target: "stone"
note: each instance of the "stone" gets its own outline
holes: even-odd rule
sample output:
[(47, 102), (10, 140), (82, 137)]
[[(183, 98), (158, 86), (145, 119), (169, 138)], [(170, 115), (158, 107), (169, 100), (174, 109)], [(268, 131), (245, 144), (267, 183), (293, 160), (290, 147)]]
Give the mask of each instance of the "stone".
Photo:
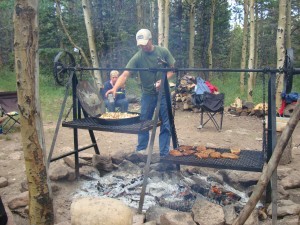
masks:
[[(63, 159), (66, 164), (70, 167), (74, 169), (75, 169), (75, 157), (73, 156), (66, 156), (68, 157), (64, 157)], [(83, 159), (79, 158), (79, 166), (88, 165), (91, 163)]]
[(79, 154), (79, 158), (89, 161), (93, 161), (92, 160), (94, 154), (93, 153), (81, 152)]
[(233, 205), (227, 205), (223, 207), (224, 214), (225, 218), (225, 225), (229, 225), (233, 223), (234, 220), (237, 216), (237, 214)]
[(296, 216), (287, 216), (282, 219), (277, 221), (277, 225), (298, 225), (300, 224), (300, 220), (298, 215)]
[(117, 153), (111, 156), (112, 160), (113, 163), (118, 165), (118, 164), (122, 163), (125, 158), (126, 154), (123, 152), (117, 152)]
[(221, 206), (210, 202), (206, 200), (201, 198), (197, 198), (192, 208), (192, 212), (194, 216), (194, 221), (199, 224), (212, 225), (223, 225), (225, 222), (225, 217), (224, 212)]
[(157, 206), (152, 206), (151, 208), (150, 206), (146, 212), (146, 221), (156, 221), (157, 224), (160, 224), (160, 219), (161, 215), (166, 213), (172, 211), (171, 209)]
[(8, 180), (4, 177), (0, 177), (0, 188), (2, 188), (8, 186)]
[[(300, 204), (297, 204), (290, 200), (279, 200), (277, 206), (277, 211), (278, 217), (282, 217), (290, 215), (298, 215), (300, 212)], [(267, 210), (268, 215), (271, 216), (272, 214), (272, 204), (270, 204)]]
[(300, 186), (300, 175), (298, 171), (295, 170), (293, 171), (287, 176), (280, 181), (280, 183), (283, 187), (284, 189), (288, 189), (299, 188)]
[(190, 213), (184, 212), (175, 211), (171, 211), (161, 215), (160, 220), (160, 225), (196, 225), (196, 223), (194, 222), (192, 217)]
[(157, 225), (156, 221), (152, 220), (154, 221), (149, 221), (143, 224), (144, 225)]
[(27, 206), (29, 202), (29, 192), (27, 191), (25, 192), (24, 192), (16, 196), (9, 199), (8, 202), (8, 207), (13, 210), (13, 209), (17, 209), (18, 208)]
[(97, 225), (101, 224), (102, 225), (132, 225), (133, 219), (133, 213), (131, 209), (119, 200), (114, 199), (110, 198), (84, 197), (86, 198), (76, 199), (71, 203), (71, 225)]
[(110, 172), (113, 171), (114, 168), (111, 157), (99, 155), (95, 154), (94, 156), (93, 154), (92, 162), (93, 166), (99, 170), (100, 171)]
[(58, 164), (53, 167), (50, 167), (49, 172), (49, 176), (50, 180), (54, 181), (65, 180), (72, 181), (76, 179), (75, 172), (74, 170), (67, 166), (62, 164)]
[(279, 180), (281, 180), (289, 175), (294, 169), (284, 166), (278, 166), (277, 171), (277, 175)]
[(133, 217), (133, 221), (132, 225), (140, 225), (144, 224), (145, 216), (144, 214), (135, 214)]
[(60, 222), (54, 225), (71, 225), (71, 223), (67, 221), (62, 221), (64, 222)]
[(231, 186), (241, 191), (245, 191), (245, 188), (248, 188), (249, 186), (256, 185), (257, 182), (261, 174), (262, 173), (254, 172), (235, 171), (231, 170), (219, 170), (220, 174), (222, 175), (225, 182), (231, 184)]

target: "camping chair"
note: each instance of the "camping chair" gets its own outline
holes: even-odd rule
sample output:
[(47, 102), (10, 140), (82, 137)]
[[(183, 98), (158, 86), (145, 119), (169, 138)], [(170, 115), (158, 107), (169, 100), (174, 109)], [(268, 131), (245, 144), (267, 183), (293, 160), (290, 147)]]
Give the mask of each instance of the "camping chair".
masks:
[[(18, 107), (17, 92), (0, 92), (0, 113), (4, 120), (0, 123), (1, 126), (2, 124), (3, 133), (6, 134), (13, 128), (16, 123), (20, 124), (18, 116)], [(6, 116), (6, 120), (5, 118)]]
[[(203, 94), (194, 94), (193, 97), (193, 102), (196, 107), (200, 109), (200, 126), (197, 128), (201, 129), (211, 120), (218, 131), (221, 131), (223, 122), (224, 106), (224, 97), (225, 97), (224, 93), (217, 94), (213, 94), (208, 92), (204, 92)], [(219, 112), (220, 114), (220, 119), (218, 123), (216, 116)], [(208, 117), (204, 122), (204, 115), (205, 113)]]

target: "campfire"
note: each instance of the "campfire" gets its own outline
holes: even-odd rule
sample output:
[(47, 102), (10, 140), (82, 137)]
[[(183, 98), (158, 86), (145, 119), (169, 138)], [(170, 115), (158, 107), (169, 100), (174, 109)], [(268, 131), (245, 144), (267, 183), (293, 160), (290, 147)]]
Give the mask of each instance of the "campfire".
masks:
[[(190, 211), (197, 197), (205, 198), (210, 201), (221, 205), (222, 206), (239, 202), (243, 205), (247, 200), (246, 195), (233, 188), (226, 184), (222, 184), (212, 180), (207, 177), (188, 169), (181, 169), (181, 171), (176, 170), (172, 164), (167, 164), (155, 163), (151, 165), (146, 191), (145, 199), (143, 207), (143, 212), (152, 206), (157, 205), (180, 211), (186, 212)], [(139, 153), (133, 153), (128, 159), (133, 159), (130, 161), (125, 159), (122, 163), (118, 165), (118, 169), (112, 171), (101, 176), (95, 172), (90, 175), (92, 179), (84, 180), (80, 189), (74, 193), (74, 198), (86, 196), (99, 196), (115, 198), (121, 200), (130, 207), (138, 208), (143, 181), (144, 177), (142, 173), (146, 156), (139, 162)]]

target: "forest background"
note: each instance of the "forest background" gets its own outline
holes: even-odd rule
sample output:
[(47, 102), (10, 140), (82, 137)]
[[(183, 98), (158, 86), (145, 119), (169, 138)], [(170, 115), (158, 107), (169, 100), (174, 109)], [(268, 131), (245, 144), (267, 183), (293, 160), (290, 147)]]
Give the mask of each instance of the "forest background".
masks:
[[(279, 11), (279, 1), (273, 0), (255, 2), (253, 10), (255, 21), (255, 30), (254, 55), (250, 56), (250, 32), (251, 18), (246, 20), (246, 30), (244, 17), (246, 12), (248, 17), (250, 8), (249, 1), (229, 1), (217, 0), (211, 1), (191, 0), (157, 1), (142, 1), (131, 0), (123, 1), (110, 1), (106, 0), (88, 1), (70, 0), (51, 1), (41, 0), (39, 4), (39, 63), (41, 88), (40, 92), (42, 104), (46, 106), (54, 99), (61, 98), (65, 89), (57, 85), (53, 77), (53, 59), (58, 52), (64, 50), (71, 52), (75, 57), (77, 63), (83, 66), (92, 66), (93, 57), (89, 54), (90, 48), (84, 16), (84, 2), (89, 3), (90, 15), (90, 22), (93, 31), (96, 57), (101, 68), (124, 68), (129, 58), (138, 50), (135, 40), (135, 35), (138, 29), (144, 27), (150, 29), (153, 34), (154, 43), (168, 47), (176, 59), (176, 68), (277, 68), (277, 52), (276, 45)], [(0, 74), (1, 78), (0, 87), (2, 91), (16, 90), (14, 73), (13, 18), (14, 1), (0, 1)], [(247, 99), (248, 74), (216, 72), (212, 73), (203, 72), (194, 74), (210, 80), (226, 94), (226, 105), (232, 103), (236, 97)], [(294, 67), (300, 67), (300, 21), (299, 17), (300, 3), (296, 0), (290, 0), (291, 13), (290, 36), (291, 46), (294, 51)], [(257, 103), (262, 102), (262, 74), (256, 74), (253, 83), (253, 99), (249, 99)], [(129, 85), (128, 91), (135, 94), (139, 89), (136, 81), (137, 76), (132, 76), (127, 85)], [(163, 33), (159, 30), (160, 22), (159, 17), (165, 17), (168, 15), (168, 24), (163, 23), (163, 29), (168, 29), (168, 33)], [(300, 85), (299, 76), (295, 76), (293, 90), (299, 93)], [(108, 71), (101, 71), (102, 82), (108, 79)], [(158, 2), (169, 2), (168, 13), (161, 9), (166, 7)], [(76, 46), (87, 60), (83, 60), (76, 50)], [(58, 113), (59, 108), (50, 110)], [(246, 36), (246, 46), (243, 41)]]

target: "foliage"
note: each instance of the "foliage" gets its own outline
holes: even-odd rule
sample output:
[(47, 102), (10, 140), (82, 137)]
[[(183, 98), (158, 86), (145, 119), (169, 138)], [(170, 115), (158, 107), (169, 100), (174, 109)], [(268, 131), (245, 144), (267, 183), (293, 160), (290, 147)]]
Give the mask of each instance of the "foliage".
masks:
[[(115, 1), (113, 5), (111, 0), (95, 0), (91, 1), (92, 7), (92, 24), (94, 28), (96, 46), (101, 67), (108, 68), (122, 68), (126, 65), (128, 60), (137, 50), (135, 39), (135, 34), (138, 28), (136, 16), (136, 0), (120, 1)], [(56, 87), (54, 83), (52, 70), (54, 57), (60, 50), (67, 50), (75, 56), (77, 65), (81, 63), (79, 54), (73, 52), (73, 48), (69, 42), (61, 27), (53, 1), (41, 0), (39, 4), (39, 47), (41, 91), (42, 102), (47, 102), (46, 96), (50, 95), (50, 99), (64, 95), (64, 88)], [(241, 1), (232, 7), (228, 6), (228, 1), (217, 1), (214, 29), (214, 40), (212, 52), (214, 68), (240, 68), (242, 29), (237, 22), (242, 22), (243, 10)], [(258, 28), (258, 68), (271, 67), (276, 67), (276, 35), (278, 11), (278, 0), (257, 0), (256, 4)], [(189, 34), (189, 1), (175, 0), (170, 2), (170, 25), (169, 48), (176, 60), (176, 68), (187, 68), (188, 64)], [(0, 1), (0, 60), (1, 76), (6, 78), (1, 80), (0, 87), (4, 90), (15, 90), (15, 83), (10, 79), (15, 79), (13, 72), (14, 67), (13, 40), (13, 22), (12, 18), (14, 1)], [(208, 68), (207, 53), (209, 37), (209, 24), (211, 1), (195, 0), (196, 5), (195, 12), (195, 67)], [(60, 0), (62, 18), (71, 36), (88, 56), (88, 47), (86, 31), (83, 17), (82, 4), (80, 0)], [(235, 97), (240, 95), (238, 88), (239, 76), (221, 72), (213, 74), (212, 81), (217, 83), (226, 92), (227, 105)], [(299, 17), (300, 1), (292, 0), (292, 45), (294, 49), (294, 66), (300, 68), (300, 22)], [(142, 1), (145, 27), (151, 29), (154, 43), (157, 43), (157, 3), (153, 1)], [(134, 74), (127, 84), (129, 92), (140, 93)], [(258, 78), (254, 95), (259, 95), (261, 79)], [(236, 23), (232, 28), (231, 13), (235, 13)], [(295, 88), (299, 87), (299, 76), (295, 76)], [(60, 105), (55, 103), (55, 107)]]

